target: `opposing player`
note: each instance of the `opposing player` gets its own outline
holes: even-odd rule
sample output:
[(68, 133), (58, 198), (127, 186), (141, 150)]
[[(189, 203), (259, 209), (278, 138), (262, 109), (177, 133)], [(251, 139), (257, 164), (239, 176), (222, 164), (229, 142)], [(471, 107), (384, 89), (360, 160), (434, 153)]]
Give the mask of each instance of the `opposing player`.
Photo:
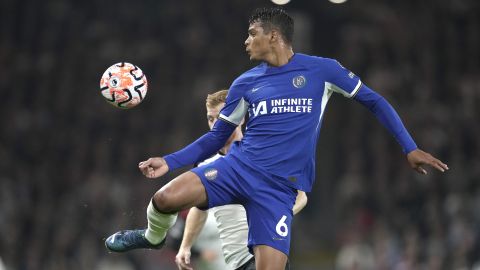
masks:
[(283, 270), (286, 264), (290, 245), (290, 227), (293, 215), (292, 210), (298, 189), (309, 192), (313, 184), (315, 169), (315, 150), (324, 111), (331, 94), (336, 93), (355, 100), (368, 108), (395, 138), (402, 147), (410, 166), (422, 175), (427, 173), (423, 166), (428, 165), (442, 172), (449, 169), (447, 165), (417, 147), (395, 111), (385, 99), (361, 82), (357, 76), (332, 59), (294, 53), (292, 47), (293, 19), (281, 8), (256, 9), (249, 20), (248, 37), (244, 43), (251, 60), (260, 60), (261, 64), (242, 74), (231, 85), (225, 106), (220, 113), (219, 119), (208, 133), (178, 152), (162, 157), (151, 158), (139, 163), (139, 168), (147, 178), (157, 178), (172, 170), (206, 159), (220, 150), (248, 111), (249, 117), (243, 139), (233, 144), (226, 156), (211, 163), (182, 174), (171, 181), (155, 193), (147, 209), (148, 229), (116, 232), (106, 240), (106, 245), (110, 250), (119, 252), (139, 248), (161, 248), (165, 240), (166, 231), (174, 224), (177, 211), (194, 206), (205, 209), (228, 204), (242, 204), (247, 212), (249, 231), (248, 247), (255, 257), (257, 270), (270, 269)]
[[(179, 268), (188, 270), (193, 269), (190, 264), (191, 248), (195, 240), (200, 233), (208, 215), (214, 215), (219, 232), (224, 258), (227, 264), (233, 269), (237, 269), (248, 270), (255, 269), (255, 261), (253, 257), (249, 252), (247, 247), (248, 229), (247, 219), (245, 211), (242, 205), (236, 204), (212, 207), (207, 211), (203, 211), (195, 207), (191, 208), (186, 220), (183, 239), (180, 248), (176, 257), (176, 262)], [(218, 119), (220, 111), (224, 107), (228, 90), (222, 90), (207, 96), (206, 104), (208, 124), (211, 129)], [(199, 166), (205, 166), (223, 156), (228, 152), (232, 142), (241, 140), (243, 136), (241, 129), (241, 124), (235, 130), (223, 148), (214, 156), (199, 164)], [(293, 209), (293, 214), (296, 214), (304, 208), (307, 202), (307, 197), (304, 191), (299, 191)]]

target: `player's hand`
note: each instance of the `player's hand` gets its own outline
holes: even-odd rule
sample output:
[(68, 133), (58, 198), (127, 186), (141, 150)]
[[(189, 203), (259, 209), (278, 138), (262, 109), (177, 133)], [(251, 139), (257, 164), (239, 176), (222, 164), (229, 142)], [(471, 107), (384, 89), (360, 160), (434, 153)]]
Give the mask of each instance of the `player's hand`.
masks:
[(421, 166), (424, 165), (429, 165), (438, 170), (442, 172), (444, 172), (449, 169), (448, 166), (441, 161), (434, 157), (430, 154), (419, 149), (417, 149), (407, 154), (407, 159), (411, 167), (419, 173), (422, 174), (427, 174), (427, 171)]
[(177, 266), (179, 270), (193, 270), (190, 259), (191, 257), (191, 250), (188, 248), (183, 248), (181, 247), (178, 252), (175, 258), (175, 261)]
[(162, 176), (168, 172), (169, 168), (164, 158), (160, 157), (154, 157), (139, 163), (139, 168), (144, 175), (148, 178), (156, 178)]

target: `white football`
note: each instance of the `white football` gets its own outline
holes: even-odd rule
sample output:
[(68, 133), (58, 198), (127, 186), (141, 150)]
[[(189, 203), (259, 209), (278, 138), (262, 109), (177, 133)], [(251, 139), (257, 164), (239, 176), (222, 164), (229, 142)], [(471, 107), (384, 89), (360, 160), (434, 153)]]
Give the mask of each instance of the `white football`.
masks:
[(146, 76), (138, 66), (125, 62), (120, 62), (109, 67), (104, 73), (100, 81), (100, 87), (101, 93), (105, 100), (116, 107), (124, 109), (132, 108), (141, 103), (147, 94), (148, 84)]

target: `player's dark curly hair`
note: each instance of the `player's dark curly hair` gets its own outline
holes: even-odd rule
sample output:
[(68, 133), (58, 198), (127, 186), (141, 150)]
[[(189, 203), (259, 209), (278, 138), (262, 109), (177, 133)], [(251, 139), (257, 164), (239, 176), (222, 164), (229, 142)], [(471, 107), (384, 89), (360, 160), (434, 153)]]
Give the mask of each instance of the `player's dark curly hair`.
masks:
[(293, 40), (294, 22), (292, 18), (282, 8), (276, 7), (270, 8), (259, 8), (255, 9), (249, 19), (249, 24), (257, 22), (261, 23), (263, 28), (266, 33), (273, 29), (277, 29), (283, 37), (285, 42), (291, 44)]

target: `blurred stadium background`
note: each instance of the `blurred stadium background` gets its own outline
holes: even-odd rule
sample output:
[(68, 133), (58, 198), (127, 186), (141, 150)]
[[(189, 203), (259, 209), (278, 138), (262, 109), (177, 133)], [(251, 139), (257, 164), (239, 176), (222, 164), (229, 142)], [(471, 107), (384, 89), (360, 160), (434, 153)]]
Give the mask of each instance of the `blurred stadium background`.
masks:
[[(137, 162), (153, 155), (163, 155), (180, 148), (207, 131), (204, 104), (206, 94), (229, 85), (236, 76), (253, 65), (244, 52), (248, 16), (255, 7), (274, 5), (268, 0), (204, 1), (187, 0), (167, 1), (130, 1), (0, 0), (0, 87), (2, 96), (0, 146), (0, 259), (0, 269), (99, 269), (173, 269), (174, 251), (148, 252), (139, 251), (118, 255), (108, 254), (103, 244), (104, 237), (120, 229), (144, 226), (146, 204), (151, 196), (166, 180), (148, 181), (138, 171)], [(363, 81), (386, 97), (396, 108), (419, 145), (449, 164), (451, 170), (443, 175), (432, 171), (428, 176), (417, 176), (408, 166), (399, 146), (363, 107), (339, 96), (333, 98), (326, 113), (317, 153), (317, 179), (307, 207), (294, 221), (291, 261), (294, 269), (392, 269), (396, 270), (419, 269), (480, 269), (480, 50), (480, 2), (473, 0), (391, 0), (351, 0), (338, 6), (325, 0), (294, 1), (284, 6), (296, 20), (295, 51), (335, 58), (361, 77)], [(131, 62), (142, 68), (150, 81), (147, 99), (137, 108), (123, 112), (107, 104), (99, 93), (99, 79), (105, 68), (119, 61)], [(182, 171), (174, 171), (164, 179), (169, 179)]]

